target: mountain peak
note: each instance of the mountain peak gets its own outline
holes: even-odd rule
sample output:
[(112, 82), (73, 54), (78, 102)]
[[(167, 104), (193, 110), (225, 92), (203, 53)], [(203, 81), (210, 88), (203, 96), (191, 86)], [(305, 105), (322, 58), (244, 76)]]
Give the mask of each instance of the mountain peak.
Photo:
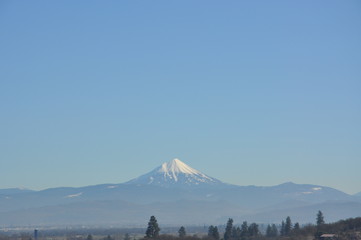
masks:
[(166, 174), (170, 174), (174, 176), (176, 179), (176, 175), (180, 173), (187, 174), (200, 174), (200, 172), (192, 168), (178, 159), (176, 158), (168, 162), (162, 164), (160, 169), (158, 171)]
[(165, 187), (176, 186), (181, 187), (215, 185), (222, 184), (222, 182), (214, 178), (210, 177), (195, 169), (189, 166), (180, 160), (176, 158), (168, 162), (163, 163), (162, 165), (150, 172), (128, 182), (128, 184), (149, 185), (155, 185)]

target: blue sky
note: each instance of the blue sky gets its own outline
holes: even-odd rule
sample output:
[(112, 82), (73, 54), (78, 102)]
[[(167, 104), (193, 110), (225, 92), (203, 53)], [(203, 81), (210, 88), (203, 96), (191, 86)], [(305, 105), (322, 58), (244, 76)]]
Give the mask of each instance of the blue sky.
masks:
[(38, 189), (62, 186), (81, 186), (104, 183), (121, 183), (151, 170), (159, 165), (176, 157), (193, 167), (223, 181), (235, 184), (270, 186), (289, 181), (330, 186), (352, 194), (361, 190), (361, 1), (290, 1), (277, 1), (0, 1), (0, 188), (23, 187)]

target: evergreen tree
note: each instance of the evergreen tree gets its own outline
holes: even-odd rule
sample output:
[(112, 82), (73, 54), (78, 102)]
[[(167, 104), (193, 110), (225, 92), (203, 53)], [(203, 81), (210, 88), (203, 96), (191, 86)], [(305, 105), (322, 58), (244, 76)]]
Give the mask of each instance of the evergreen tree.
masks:
[(316, 218), (317, 222), (316, 220), (317, 226), (321, 226), (321, 225), (325, 224), (323, 213), (320, 211), (318, 211), (317, 216), (317, 220)]
[(160, 229), (157, 222), (156, 218), (153, 216), (151, 216), (149, 222), (148, 221), (148, 226), (146, 232), (146, 237), (149, 238), (155, 238), (159, 236)]
[(106, 235), (108, 236), (103, 239), (105, 240), (113, 240), (110, 235)]
[(298, 222), (297, 221), (294, 225), (293, 231), (294, 230), (295, 231), (299, 231), (300, 230), (300, 226)]
[(124, 240), (131, 240), (129, 233), (126, 233), (124, 237)]
[(271, 228), (272, 226), (272, 233), (273, 237), (277, 237), (278, 235), (278, 230), (276, 225), (274, 224), (272, 224)]
[(285, 236), (285, 223), (283, 220), (281, 224), (280, 234), (281, 236)]
[(320, 237), (323, 233), (323, 229), (322, 228), (325, 223), (323, 213), (319, 210), (317, 214), (316, 221), (317, 227), (316, 231), (315, 236), (316, 239), (320, 239)]
[(259, 234), (259, 228), (257, 224), (256, 223), (252, 223), (248, 228), (248, 235), (252, 237), (258, 236)]
[(245, 221), (244, 221), (241, 226), (241, 239), (244, 239), (242, 240), (246, 239), (246, 238), (248, 235), (248, 223)]
[(214, 239), (219, 240), (220, 239), (219, 230), (218, 232), (218, 228), (216, 225), (213, 230), (213, 235)]
[(89, 234), (86, 239), (87, 240), (93, 240), (93, 238), (91, 234)]
[(267, 226), (266, 235), (268, 237), (277, 237), (278, 233), (277, 226), (274, 224), (271, 225), (273, 226), (269, 225)]
[(300, 228), (300, 226), (298, 222), (296, 222), (294, 226), (295, 231), (296, 230), (299, 230)]
[(232, 230), (232, 236), (231, 234), (232, 239), (236, 240), (240, 240), (241, 236), (241, 229), (238, 227), (233, 227)]
[(268, 224), (266, 231), (266, 236), (268, 237), (272, 237), (272, 229), (271, 225)]
[(215, 226), (211, 225), (208, 230), (208, 236), (214, 238), (215, 240), (219, 240), (220, 238), (220, 237), (217, 226)]
[(214, 239), (219, 240), (220, 237), (219, 236), (218, 227), (217, 226), (213, 228), (213, 232), (212, 235)]
[(214, 226), (212, 224), (210, 227), (209, 225), (208, 232), (208, 237), (213, 237)]
[(290, 234), (292, 229), (292, 225), (290, 217), (288, 216), (286, 219), (285, 227), (284, 231), (285, 235), (289, 235)]
[(181, 226), (179, 230), (178, 231), (180, 239), (181, 238), (185, 237), (186, 235), (186, 231), (184, 227), (185, 226)]
[(234, 219), (229, 218), (229, 219), (227, 223), (224, 235), (224, 240), (231, 240), (232, 238), (233, 221), (233, 220)]

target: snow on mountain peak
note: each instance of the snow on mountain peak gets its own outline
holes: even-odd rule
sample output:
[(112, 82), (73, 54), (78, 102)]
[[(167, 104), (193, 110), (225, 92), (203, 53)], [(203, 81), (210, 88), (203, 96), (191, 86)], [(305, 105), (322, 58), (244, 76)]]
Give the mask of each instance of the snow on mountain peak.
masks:
[(166, 174), (170, 174), (174, 176), (179, 173), (190, 174), (200, 174), (200, 172), (190, 167), (178, 159), (176, 158), (169, 162), (167, 162), (162, 164), (160, 169), (158, 171)]
[(176, 158), (168, 162), (163, 163), (162, 165), (150, 172), (128, 182), (128, 183), (132, 184), (149, 185), (155, 185), (168, 187), (177, 185), (178, 186), (198, 186), (206, 184), (222, 184), (222, 182), (214, 178), (208, 176), (195, 169), (192, 168), (180, 160)]

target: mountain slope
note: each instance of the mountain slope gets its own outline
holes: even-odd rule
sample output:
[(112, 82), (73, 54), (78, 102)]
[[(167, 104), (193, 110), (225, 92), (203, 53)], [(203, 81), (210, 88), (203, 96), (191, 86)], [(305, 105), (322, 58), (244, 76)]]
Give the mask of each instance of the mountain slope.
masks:
[(15, 194), (26, 193), (33, 192), (33, 190), (21, 188), (9, 188), (7, 189), (0, 189), (0, 195), (11, 195)]

